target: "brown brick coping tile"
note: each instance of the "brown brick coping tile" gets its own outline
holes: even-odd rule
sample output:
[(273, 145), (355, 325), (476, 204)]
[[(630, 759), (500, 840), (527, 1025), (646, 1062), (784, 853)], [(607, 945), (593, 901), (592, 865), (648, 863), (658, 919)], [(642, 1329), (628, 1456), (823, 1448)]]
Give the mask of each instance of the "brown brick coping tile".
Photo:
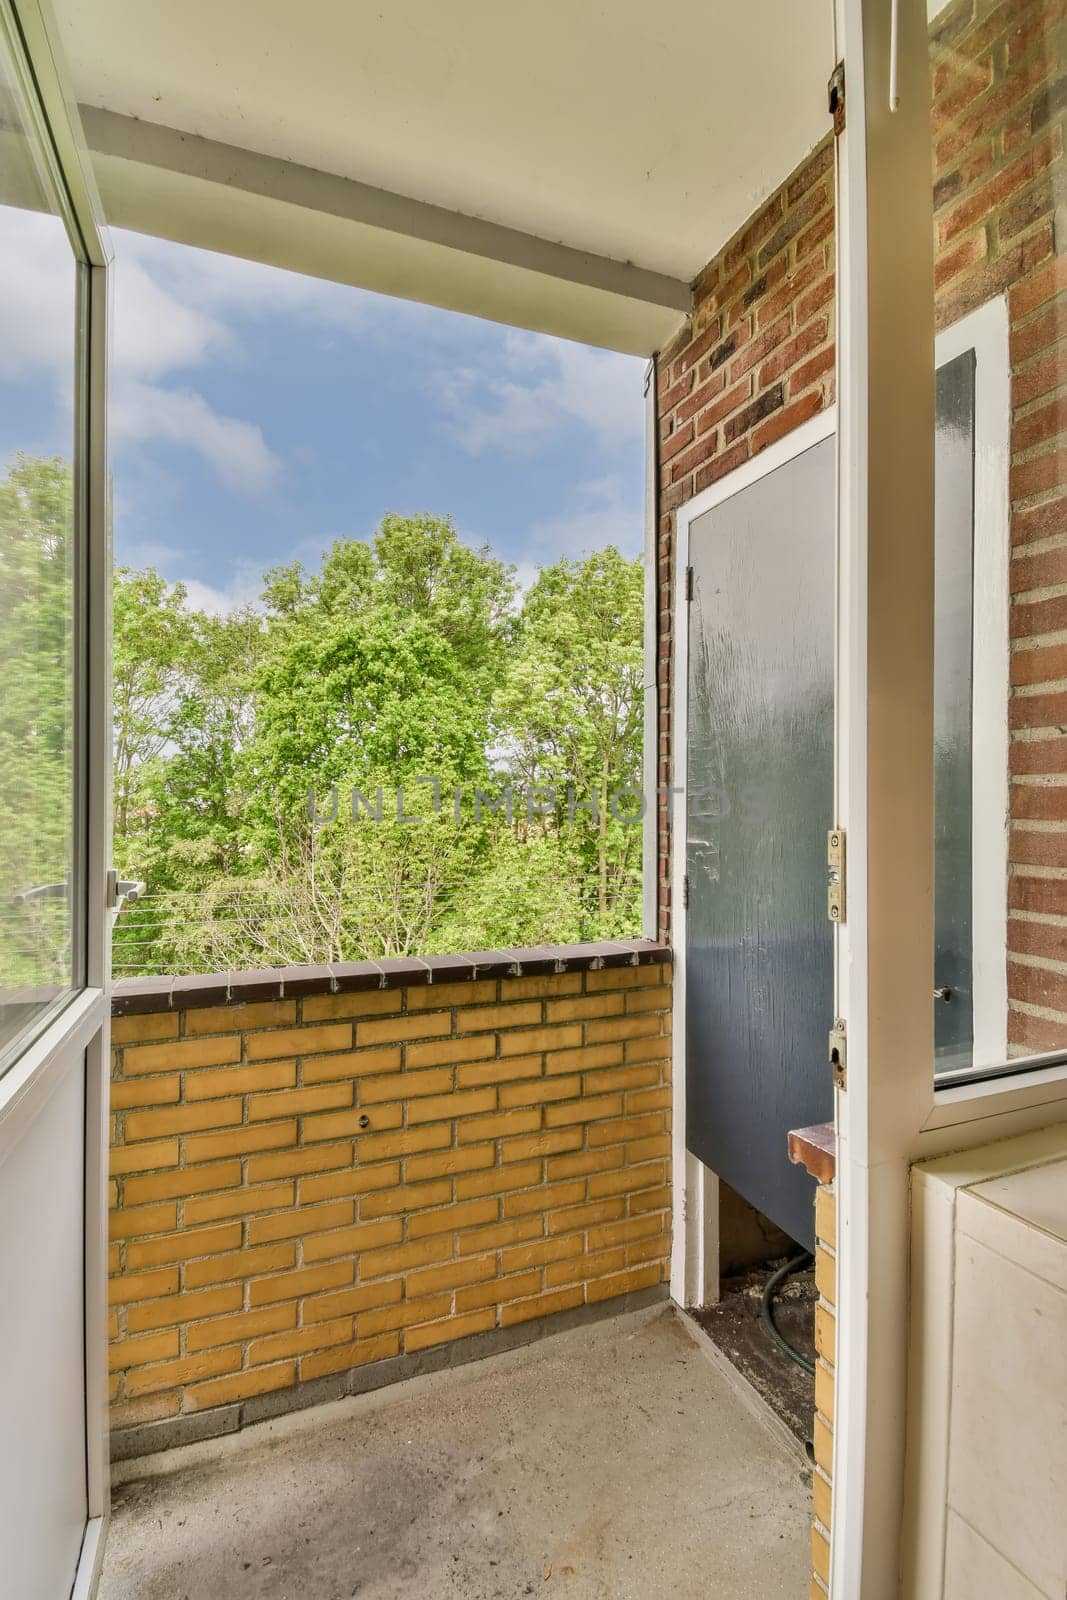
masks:
[(666, 944), (647, 940), (620, 941), (494, 950), (462, 954), (290, 967), (224, 974), (125, 978), (114, 982), (111, 1014), (122, 1016), (309, 995), (417, 985), (563, 973), (611, 967), (652, 965), (672, 961), (671, 949)]
[(802, 1165), (821, 1185), (833, 1182), (836, 1171), (836, 1135), (833, 1123), (829, 1122), (790, 1131), (788, 1138), (789, 1159), (794, 1163)]

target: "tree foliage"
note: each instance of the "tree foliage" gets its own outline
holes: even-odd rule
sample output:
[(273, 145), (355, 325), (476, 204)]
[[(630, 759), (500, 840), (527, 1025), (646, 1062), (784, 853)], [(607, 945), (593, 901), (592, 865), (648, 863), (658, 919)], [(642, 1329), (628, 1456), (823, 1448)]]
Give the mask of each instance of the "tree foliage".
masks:
[[(575, 853), (583, 883), (595, 879), (596, 915), (606, 935), (633, 924), (633, 880), (640, 863), (640, 830), (630, 821), (640, 805), (642, 743), (643, 593), (641, 564), (608, 547), (580, 561), (563, 560), (543, 570), (524, 600), (516, 645), (494, 704), (500, 734), (514, 749), (516, 764), (528, 782), (555, 792), (554, 832)], [(578, 804), (595, 808), (580, 814), (589, 819), (578, 824)]]
[(68, 889), (73, 871), (73, 719), (75, 694), (73, 572), (73, 486), (70, 466), (60, 458), (37, 459), (18, 453), (0, 484), (0, 817), (0, 982), (6, 990), (24, 990), (27, 1003), (71, 979), (72, 949)]
[[(447, 517), (387, 515), (369, 540), (339, 540), (313, 573), (295, 564), (265, 574), (261, 604), (219, 616), (194, 608), (184, 588), (149, 570), (116, 569), (113, 596), (115, 862), (124, 875), (147, 880), (147, 898), (125, 910), (115, 930), (117, 972), (191, 971), (562, 942), (637, 932), (640, 829), (612, 815), (618, 791), (638, 789), (641, 769), (642, 581), (640, 565), (611, 548), (546, 567), (523, 596), (512, 569), (483, 547), (466, 546)], [(73, 671), (72, 484), (65, 462), (18, 457), (0, 484), (0, 658), (6, 690), (0, 709), (0, 800), (7, 820), (0, 859), (6, 916), (21, 882), (70, 882)], [(48, 916), (20, 911), (2, 948), (6, 982), (62, 973), (69, 956), (69, 921), (62, 904)]]

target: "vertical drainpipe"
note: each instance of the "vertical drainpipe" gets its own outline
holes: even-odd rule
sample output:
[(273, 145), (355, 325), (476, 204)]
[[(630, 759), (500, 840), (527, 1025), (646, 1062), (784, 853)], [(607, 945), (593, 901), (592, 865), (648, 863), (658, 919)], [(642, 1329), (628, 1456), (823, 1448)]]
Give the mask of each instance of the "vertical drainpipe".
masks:
[(658, 702), (657, 669), (658, 567), (657, 552), (658, 491), (657, 408), (657, 363), (654, 355), (646, 368), (644, 389), (646, 415), (645, 512), (644, 661), (643, 788), (645, 798), (642, 845), (643, 933), (646, 938), (658, 938)]

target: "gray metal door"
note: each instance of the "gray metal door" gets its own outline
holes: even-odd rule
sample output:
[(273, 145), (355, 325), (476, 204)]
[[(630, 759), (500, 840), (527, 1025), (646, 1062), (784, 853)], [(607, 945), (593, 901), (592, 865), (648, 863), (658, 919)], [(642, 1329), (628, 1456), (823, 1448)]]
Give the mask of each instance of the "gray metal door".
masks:
[(715, 506), (690, 525), (691, 603), (689, 607), (688, 702), (686, 990), (688, 1147), (701, 1161), (798, 1241), (812, 1242), (812, 1180), (787, 1159), (788, 1130), (830, 1119), (834, 1109), (826, 1043), (833, 1007), (833, 943), (826, 903), (826, 833), (833, 820), (833, 754), (835, 447), (827, 437)]

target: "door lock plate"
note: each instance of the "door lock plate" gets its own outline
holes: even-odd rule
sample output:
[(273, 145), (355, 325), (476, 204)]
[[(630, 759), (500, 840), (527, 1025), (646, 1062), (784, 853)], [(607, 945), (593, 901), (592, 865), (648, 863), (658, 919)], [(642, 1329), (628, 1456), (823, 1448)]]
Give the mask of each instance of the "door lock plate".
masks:
[(842, 60), (835, 67), (828, 82), (827, 89), (828, 110), (833, 120), (833, 130), (835, 137), (839, 137), (845, 130), (846, 118), (845, 64)]
[(844, 923), (846, 919), (846, 837), (843, 829), (835, 828), (829, 831), (827, 838), (828, 899), (828, 916), (830, 921), (836, 924)]

